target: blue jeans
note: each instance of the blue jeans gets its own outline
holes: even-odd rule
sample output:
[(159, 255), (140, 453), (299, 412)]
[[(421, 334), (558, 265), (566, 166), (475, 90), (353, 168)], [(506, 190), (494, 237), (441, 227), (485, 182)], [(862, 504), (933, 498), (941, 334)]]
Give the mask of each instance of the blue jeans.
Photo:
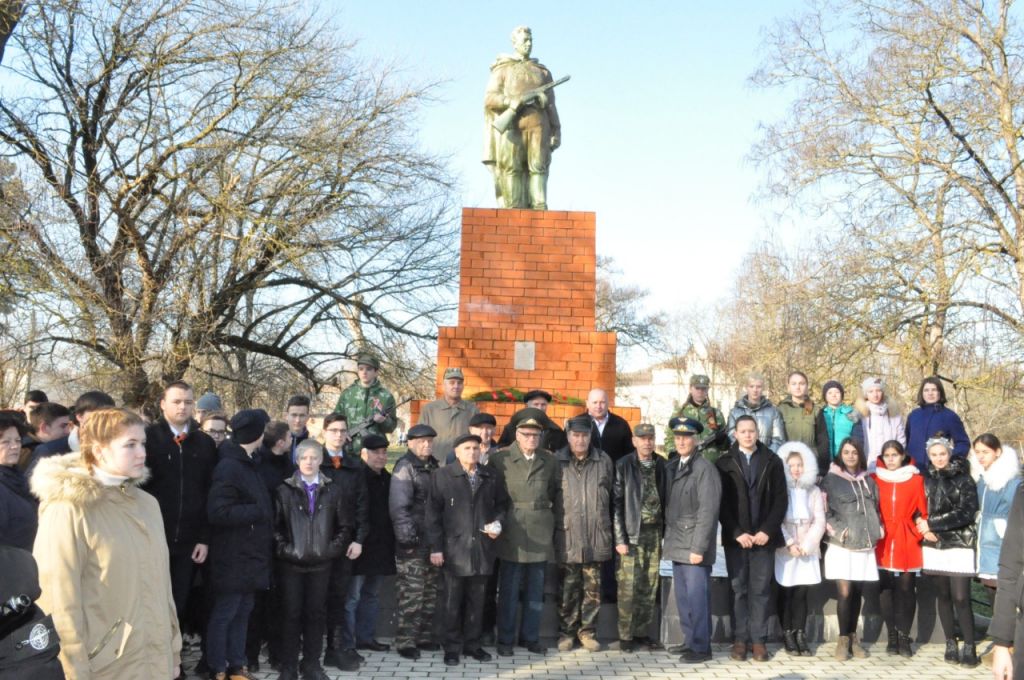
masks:
[(376, 627), (379, 609), (379, 591), (382, 579), (381, 575), (353, 575), (351, 579), (348, 596), (345, 606), (346, 626), (342, 638), (342, 649), (352, 649), (358, 644), (370, 643), (375, 639)]
[(685, 645), (695, 652), (704, 653), (710, 652), (711, 613), (710, 608), (710, 579), (711, 567), (707, 566), (673, 562), (673, 585), (679, 619)]
[(248, 665), (245, 648), (249, 615), (254, 607), (254, 593), (219, 593), (215, 595), (206, 634), (206, 651), (208, 666), (215, 672), (222, 672), (228, 668), (240, 668)]
[(502, 560), (500, 564), (498, 602), (498, 643), (504, 645), (516, 645), (516, 616), (520, 598), (520, 587), (525, 582), (525, 599), (522, 616), (520, 637), (523, 644), (538, 643), (540, 628), (540, 620), (543, 608), (544, 584), (547, 562), (525, 563), (510, 562)]

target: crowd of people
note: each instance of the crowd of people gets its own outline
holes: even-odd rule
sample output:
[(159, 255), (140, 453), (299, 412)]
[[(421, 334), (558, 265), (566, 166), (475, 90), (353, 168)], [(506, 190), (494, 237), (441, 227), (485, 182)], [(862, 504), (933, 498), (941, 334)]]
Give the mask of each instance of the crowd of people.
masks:
[[(389, 435), (396, 430), (395, 399), (379, 380), (379, 359), (360, 355), (356, 379), (322, 423), (319, 439), (309, 437), (310, 398), (292, 396), (278, 421), (259, 408), (224, 414), (220, 400), (179, 380), (166, 386), (152, 423), (98, 391), (85, 392), (69, 409), (30, 391), (24, 412), (0, 411), (0, 546), (33, 553), (38, 569), (38, 606), (0, 612), (5, 631), (38, 620), (48, 642), (23, 659), (67, 678), (181, 677), (182, 632), (199, 641), (202, 659), (190, 672), (216, 679), (249, 679), (264, 659), (285, 679), (325, 680), (324, 665), (357, 672), (370, 650), (418, 660), (423, 652), (441, 652), (447, 665), (502, 656), (547, 654), (539, 631), (549, 564), (558, 565), (558, 650), (602, 650), (596, 629), (603, 602), (615, 602), (620, 650), (663, 650), (655, 632), (661, 564), (668, 561), (683, 643), (667, 650), (689, 665), (711, 660), (711, 571), (723, 554), (731, 592), (731, 659), (769, 660), (769, 619), (777, 615), (786, 654), (807, 656), (808, 590), (825, 579), (835, 583), (838, 632), (834, 655), (839, 661), (869, 656), (857, 633), (866, 582), (878, 582), (887, 637), (884, 653), (911, 657), (917, 582), (927, 578), (934, 589), (949, 664), (979, 665), (970, 592), (974, 578), (993, 591), (996, 676), (1012, 677), (1012, 650), (1024, 647), (1016, 622), (1024, 560), (1024, 512), (1018, 454), (989, 432), (970, 440), (938, 377), (922, 381), (915, 408), (904, 417), (879, 378), (865, 379), (852, 405), (839, 381), (824, 382), (821, 404), (813, 403), (806, 374), (794, 371), (777, 406), (766, 396), (763, 377), (751, 375), (727, 417), (710, 403), (708, 376), (692, 375), (686, 402), (669, 420), (665, 456), (656, 451), (657, 430), (649, 423), (630, 424), (609, 410), (605, 391), (588, 393), (586, 412), (557, 425), (547, 414), (552, 395), (533, 389), (496, 439), (498, 421), (461, 397), (465, 379), (459, 367), (444, 371), (441, 398), (425, 405), (406, 435), (407, 450), (388, 472)], [(381, 586), (394, 576), (398, 626), (390, 645), (376, 639)]]

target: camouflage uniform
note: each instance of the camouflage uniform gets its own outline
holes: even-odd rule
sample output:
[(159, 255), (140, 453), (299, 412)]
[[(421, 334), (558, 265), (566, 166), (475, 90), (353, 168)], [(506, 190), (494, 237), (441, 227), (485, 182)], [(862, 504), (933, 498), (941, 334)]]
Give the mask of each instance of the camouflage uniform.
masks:
[[(699, 448), (706, 441), (723, 436), (728, 422), (720, 410), (712, 406), (709, 400), (700, 405), (695, 404), (692, 397), (688, 396), (682, 408), (673, 413), (672, 417), (690, 418), (699, 422), (704, 428), (703, 434), (699, 435), (697, 444)], [(702, 450), (702, 455), (713, 464), (728, 448), (730, 443), (728, 438), (723, 438), (720, 444), (711, 445)], [(674, 435), (670, 428), (666, 428), (665, 445), (666, 451), (675, 451)]]
[(601, 604), (601, 562), (560, 564), (562, 582), (561, 601), (559, 611), (560, 633), (563, 638), (573, 638), (578, 636), (580, 640), (596, 637), (596, 625)]
[(438, 598), (438, 585), (440, 569), (432, 565), (428, 558), (414, 557), (403, 559), (397, 559), (397, 610), (398, 624), (394, 642), (397, 649), (413, 648), (420, 644), (433, 643), (435, 606)]
[[(392, 394), (377, 379), (368, 387), (363, 387), (358, 379), (342, 392), (333, 412), (343, 414), (347, 417), (349, 429), (352, 430), (375, 413), (389, 410), (389, 415), (381, 423), (372, 423), (364, 434), (377, 434), (384, 436), (394, 431), (397, 425), (394, 409), (396, 402)], [(362, 436), (355, 436), (352, 441), (352, 450), (356, 452), (360, 450)]]
[(618, 557), (618, 618), (619, 638), (625, 640), (647, 637), (654, 617), (659, 579), (659, 570), (661, 531), (660, 527), (645, 525), (641, 530), (638, 544), (630, 546), (630, 551), (628, 555)]

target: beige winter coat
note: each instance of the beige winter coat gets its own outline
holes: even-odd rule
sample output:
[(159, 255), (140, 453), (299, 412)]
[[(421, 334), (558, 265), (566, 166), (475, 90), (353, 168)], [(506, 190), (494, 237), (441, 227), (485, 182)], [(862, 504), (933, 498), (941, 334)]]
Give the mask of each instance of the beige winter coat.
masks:
[(105, 678), (123, 680), (172, 678), (180, 659), (181, 640), (170, 586), (168, 553), (158, 501), (135, 486), (143, 479), (108, 487), (86, 472), (78, 452), (41, 460), (35, 469), (31, 482), (32, 491), (41, 499), (39, 526), (33, 552), (38, 565), (42, 595), (37, 604), (52, 617), (61, 642), (60, 658), (68, 680), (99, 680)]

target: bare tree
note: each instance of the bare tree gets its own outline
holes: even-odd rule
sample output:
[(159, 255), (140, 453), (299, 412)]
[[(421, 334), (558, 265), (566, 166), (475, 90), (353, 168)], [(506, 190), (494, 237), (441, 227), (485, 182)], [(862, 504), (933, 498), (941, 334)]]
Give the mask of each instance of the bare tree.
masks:
[(899, 336), (913, 350), (918, 376), (941, 371), (949, 359), (948, 342), (966, 337), (976, 323), (986, 322), (993, 349), (1003, 361), (1020, 361), (1024, 330), (1024, 169), (1021, 165), (1022, 86), (1021, 57), (1024, 35), (1011, 17), (1012, 0), (980, 3), (963, 0), (822, 0), (798, 20), (781, 22), (767, 35), (768, 57), (753, 79), (758, 85), (790, 88), (796, 95), (784, 120), (768, 125), (753, 155), (768, 171), (767, 195), (789, 199), (810, 218), (832, 226), (821, 242), (820, 260), (827, 285), (821, 289), (839, 311), (837, 330), (845, 329), (862, 350)]
[(14, 31), (20, 19), (24, 8), (24, 4), (23, 0), (0, 0), (0, 63), (2, 63), (5, 49), (7, 43)]
[(252, 3), (230, 0), (130, 0), (117, 4), (61, 0), (27, 6), (14, 39), (20, 48), (8, 66), (16, 82), (0, 101), (0, 151), (17, 162), (34, 209), (0, 226), (0, 235), (14, 259), (33, 264), (14, 274), (18, 287), (34, 292), (29, 301), (56, 321), (41, 341), (80, 348), (113, 368), (125, 404), (151, 403), (161, 382), (183, 376), (193, 365), (214, 366), (214, 357), (233, 357), (221, 366), (241, 372), (258, 356), (295, 371), (314, 388), (337, 379), (338, 361), (370, 344), (386, 356), (391, 347), (432, 337), (438, 318), (451, 308), (457, 251), (448, 177), (443, 163), (417, 149), (414, 122), (425, 88), (404, 85), (388, 68), (363, 64), (322, 18), (274, 0)]
[(596, 270), (596, 328), (601, 331), (613, 331), (617, 333), (618, 345), (622, 349), (640, 348), (650, 353), (662, 352), (667, 346), (663, 333), (668, 317), (662, 312), (646, 313), (644, 303), (650, 292), (638, 286), (623, 284), (619, 279), (621, 272), (616, 266), (613, 258), (606, 256), (598, 256)]

